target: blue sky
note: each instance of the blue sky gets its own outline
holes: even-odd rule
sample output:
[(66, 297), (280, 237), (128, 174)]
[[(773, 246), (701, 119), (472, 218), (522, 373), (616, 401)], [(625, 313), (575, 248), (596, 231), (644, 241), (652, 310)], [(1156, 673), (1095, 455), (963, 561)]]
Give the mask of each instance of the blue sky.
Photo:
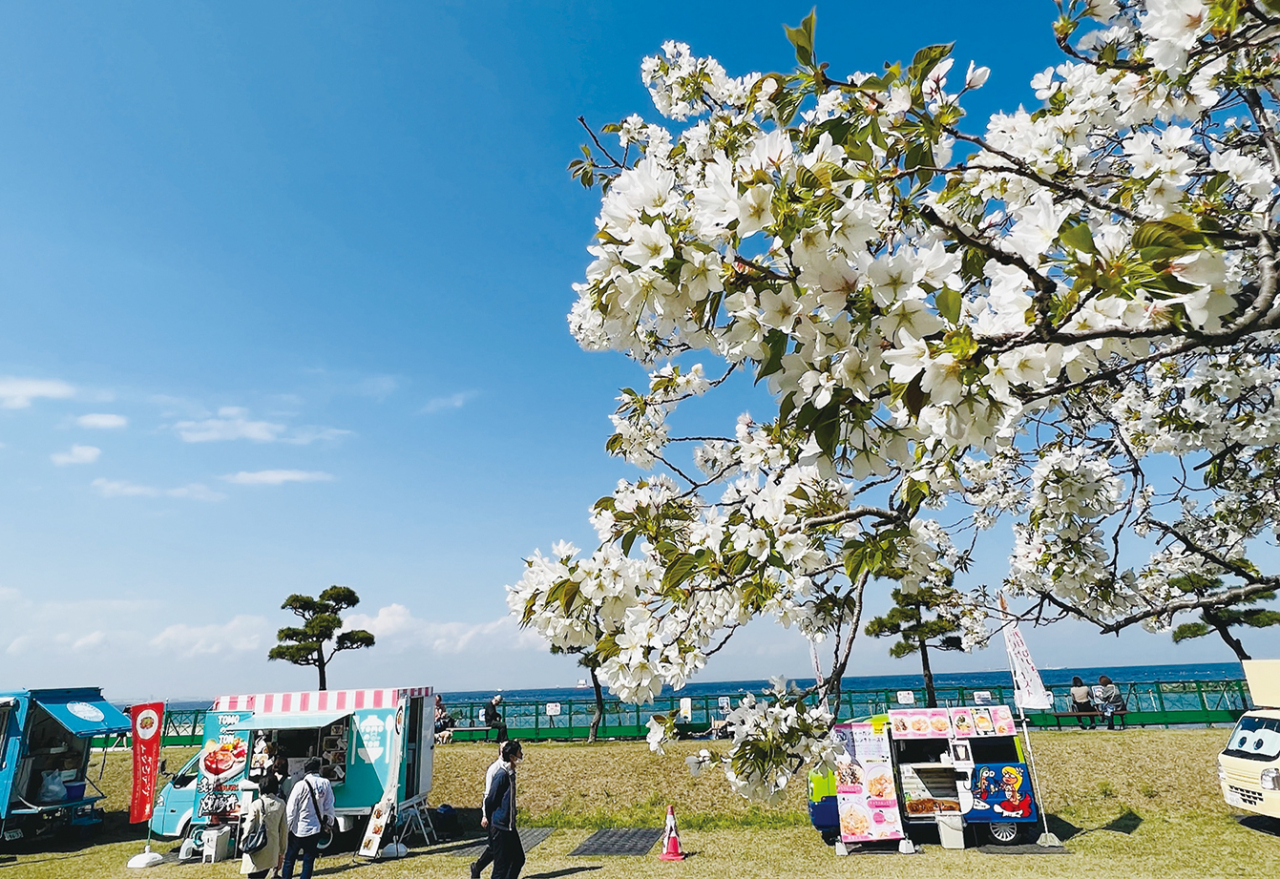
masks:
[[(0, 482), (0, 687), (104, 684), (115, 697), (187, 696), (312, 686), (312, 671), (265, 661), (285, 595), (342, 583), (357, 589), (380, 647), (340, 657), (330, 676), (334, 687), (418, 682), (448, 689), (561, 685), (579, 676), (571, 660), (553, 657), (504, 618), (503, 585), (519, 578), (522, 557), (563, 537), (590, 545), (586, 508), (629, 471), (603, 453), (616, 391), (641, 375), (625, 358), (580, 352), (565, 326), (599, 201), (564, 173), (583, 138), (577, 115), (599, 125), (634, 112), (657, 118), (639, 81), (639, 60), (670, 38), (720, 59), (732, 75), (793, 66), (781, 26), (807, 14), (810, 3), (67, 3), (10, 2), (0, 8)], [(819, 7), (818, 51), (836, 71), (873, 70), (926, 44), (954, 40), (960, 69), (972, 58), (993, 68), (990, 82), (969, 106), (975, 117), (1033, 100), (1027, 80), (1055, 61), (1051, 2), (902, 3), (843, 2)], [(1099, 643), (1080, 626), (1029, 634), (1043, 665), (1070, 664), (1087, 644), (1094, 662), (1229, 659), (1216, 643), (1171, 649), (1166, 636), (1132, 635)], [(808, 673), (807, 650), (797, 634), (755, 626), (707, 670), (708, 679)], [(872, 641), (858, 648), (855, 673), (908, 670)], [(696, 416), (723, 425), (758, 399), (745, 389)], [(999, 667), (993, 651), (954, 662), (948, 669)], [(1005, 565), (1000, 553), (989, 560), (994, 582)]]

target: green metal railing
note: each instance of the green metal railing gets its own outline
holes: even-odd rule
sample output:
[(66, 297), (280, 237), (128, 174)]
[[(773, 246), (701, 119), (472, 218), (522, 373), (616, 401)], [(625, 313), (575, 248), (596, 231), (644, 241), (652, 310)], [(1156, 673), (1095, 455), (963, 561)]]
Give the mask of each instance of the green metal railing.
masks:
[[(1127, 708), (1125, 723), (1130, 726), (1173, 726), (1233, 724), (1251, 704), (1246, 683), (1240, 679), (1215, 681), (1172, 681), (1120, 684)], [(607, 699), (598, 735), (602, 738), (644, 738), (651, 714), (677, 714), (677, 728), (690, 734), (704, 731), (738, 705), (743, 693), (682, 697), (677, 694), (659, 697), (652, 706), (638, 706)], [(533, 740), (565, 740), (586, 739), (595, 709), (594, 696), (555, 703), (511, 700), (500, 707), (511, 736)], [(906, 690), (886, 689), (850, 690), (841, 694), (837, 715), (842, 718), (859, 717), (882, 713), (893, 708), (924, 706), (924, 688), (913, 688), (914, 703), (899, 703), (898, 696)], [(161, 738), (165, 745), (200, 745), (203, 739), (205, 709), (179, 709), (166, 712)], [(978, 705), (977, 693), (987, 693), (992, 704), (1013, 704), (1013, 687), (938, 687), (936, 691), (939, 706)], [(458, 725), (453, 734), (453, 741), (484, 740), (493, 736), (492, 731), (472, 728), (483, 727), (484, 702), (466, 702), (447, 706)], [(1056, 727), (1062, 722), (1052, 714), (1071, 710), (1067, 686), (1054, 687), (1055, 704), (1052, 711), (1028, 712), (1028, 720), (1035, 727)], [(96, 747), (128, 744), (126, 735), (114, 741), (95, 740)], [(683, 697), (688, 699), (688, 717), (679, 716)]]
[[(1127, 708), (1125, 723), (1134, 726), (1170, 726), (1233, 724), (1250, 705), (1247, 686), (1242, 680), (1218, 681), (1179, 681), (1120, 684)], [(585, 739), (595, 708), (594, 698), (549, 703), (558, 706), (559, 714), (547, 714), (548, 703), (509, 701), (500, 706), (511, 736), (528, 739)], [(681, 698), (678, 694), (656, 698), (654, 705), (642, 707), (607, 700), (599, 733), (602, 738), (644, 737), (651, 714), (680, 714)], [(899, 703), (899, 695), (906, 690), (890, 689), (855, 690), (841, 693), (838, 714), (841, 719), (879, 714), (894, 708), (924, 706), (926, 698), (923, 688), (911, 689), (915, 702)], [(739, 703), (743, 694), (688, 696), (688, 715), (677, 722), (677, 728), (687, 732), (704, 731)], [(978, 705), (975, 693), (989, 694), (991, 704), (1013, 704), (1013, 687), (940, 687), (935, 689), (939, 706)], [(1055, 690), (1053, 710), (1027, 713), (1031, 725), (1038, 727), (1055, 727), (1059, 722), (1053, 712), (1070, 712), (1069, 688), (1062, 686)], [(483, 703), (465, 703), (447, 706), (460, 727), (483, 727)], [(481, 740), (491, 736), (490, 731), (462, 729), (454, 731), (454, 741)]]

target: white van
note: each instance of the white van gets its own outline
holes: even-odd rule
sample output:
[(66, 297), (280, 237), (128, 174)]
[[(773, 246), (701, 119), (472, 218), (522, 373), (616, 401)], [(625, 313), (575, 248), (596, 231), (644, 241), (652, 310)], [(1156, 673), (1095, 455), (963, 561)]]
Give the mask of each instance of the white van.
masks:
[(1224, 797), (1228, 804), (1237, 808), (1280, 819), (1280, 660), (1250, 660), (1242, 663), (1252, 699), (1256, 708), (1245, 713), (1239, 720), (1218, 760), (1218, 774)]

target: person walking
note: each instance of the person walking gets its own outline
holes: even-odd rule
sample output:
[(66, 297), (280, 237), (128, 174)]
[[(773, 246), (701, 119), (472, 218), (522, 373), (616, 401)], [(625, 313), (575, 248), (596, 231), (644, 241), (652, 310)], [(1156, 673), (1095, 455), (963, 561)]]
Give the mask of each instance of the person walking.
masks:
[(516, 826), (516, 786), (517, 767), (523, 758), (522, 747), (517, 739), (504, 742), (501, 751), (501, 763), (493, 775), (485, 800), (484, 809), (490, 823), (494, 828), (492, 845), (494, 852), (492, 879), (517, 879), (525, 861), (525, 856)]
[(483, 870), (493, 861), (495, 856), (494, 839), (494, 826), (489, 817), (486, 806), (488, 792), (492, 784), (493, 777), (503, 763), (500, 746), (498, 757), (491, 763), (486, 772), (483, 790), (481, 807), (481, 827), (487, 831), (487, 844), (477, 860), (471, 865), (470, 872), (472, 879), (480, 879)]
[[(1070, 695), (1072, 702), (1072, 713), (1096, 715), (1098, 710), (1092, 701), (1090, 689), (1084, 683), (1081, 677), (1074, 675), (1070, 691)], [(1087, 728), (1091, 729), (1095, 727), (1097, 722), (1096, 716), (1077, 717), (1078, 725), (1083, 729)], [(1086, 719), (1089, 723), (1086, 728)]]
[(279, 794), (279, 778), (269, 770), (258, 783), (260, 795), (250, 806), (241, 825), (241, 841), (245, 839), (262, 827), (265, 831), (266, 844), (255, 852), (245, 852), (242, 859), (241, 873), (252, 879), (265, 879), (273, 868), (278, 876), (283, 860), (287, 831), (286, 804)]
[(335, 822), (334, 797), (331, 783), (320, 775), (322, 763), (319, 758), (310, 758), (304, 766), (304, 776), (295, 783), (286, 807), (288, 838), (281, 875), (285, 879), (292, 879), (294, 865), (300, 855), (302, 860), (300, 879), (310, 879), (321, 835), (326, 823)]

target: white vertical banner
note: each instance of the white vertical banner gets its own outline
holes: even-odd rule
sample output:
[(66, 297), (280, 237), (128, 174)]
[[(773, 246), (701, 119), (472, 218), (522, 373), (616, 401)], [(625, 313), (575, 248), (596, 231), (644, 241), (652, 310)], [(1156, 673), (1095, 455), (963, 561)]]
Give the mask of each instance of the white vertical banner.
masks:
[(388, 821), (392, 814), (398, 799), (399, 778), (408, 705), (407, 695), (401, 694), (398, 699), (394, 722), (391, 728), (387, 730), (387, 745), (389, 752), (388, 774), (382, 798), (374, 807), (358, 852), (362, 857), (375, 858), (379, 856), (381, 841)]
[(1014, 695), (1015, 704), (1020, 710), (1035, 709), (1051, 709), (1053, 705), (1052, 695), (1044, 687), (1040, 674), (1033, 660), (1017, 625), (1009, 615), (1003, 594), (1000, 601), (1005, 624), (1003, 634), (1015, 690)]

